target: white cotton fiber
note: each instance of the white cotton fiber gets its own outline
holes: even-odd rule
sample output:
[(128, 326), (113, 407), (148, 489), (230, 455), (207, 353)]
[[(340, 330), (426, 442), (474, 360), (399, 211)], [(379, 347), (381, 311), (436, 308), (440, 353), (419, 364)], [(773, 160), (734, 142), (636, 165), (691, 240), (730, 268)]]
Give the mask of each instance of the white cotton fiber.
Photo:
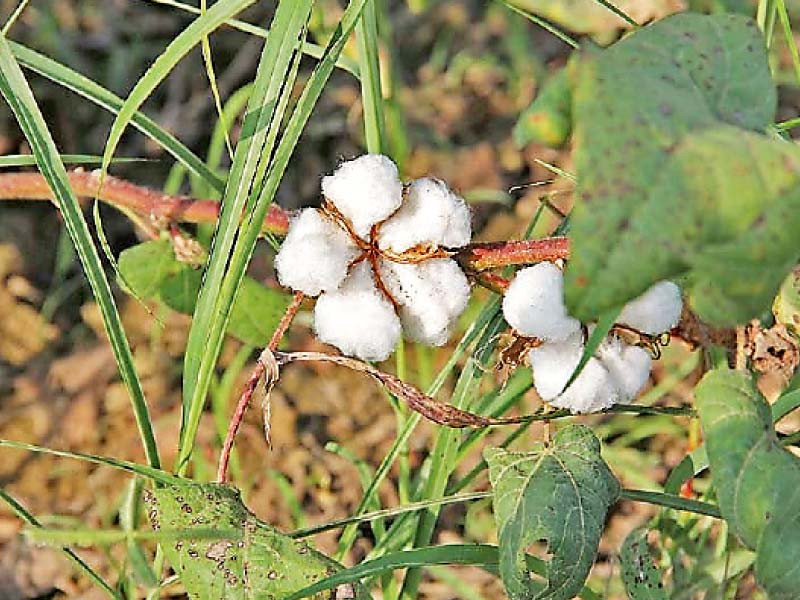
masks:
[(574, 382), (564, 391), (565, 386), (580, 361), (584, 348), (580, 331), (561, 342), (546, 343), (530, 351), (529, 360), (533, 373), (534, 385), (540, 397), (555, 407), (568, 409), (573, 413), (590, 413), (599, 411), (609, 407), (619, 401), (620, 395), (616, 380), (603, 361), (596, 356), (590, 358)]
[(360, 237), (367, 239), (371, 226), (389, 217), (400, 206), (402, 199), (402, 186), (396, 166), (390, 159), (383, 155), (367, 154), (350, 161), (345, 162), (331, 175), (324, 177), (321, 185), (323, 193), (353, 225), (355, 231)]
[(528, 357), (533, 372), (535, 389), (543, 400), (550, 401), (557, 397), (563, 390), (579, 361), (583, 351), (582, 333), (576, 332), (563, 341), (547, 343), (530, 350)]
[(285, 286), (311, 296), (316, 296), (321, 292), (336, 289), (346, 276), (348, 265), (358, 256), (358, 250), (346, 232), (313, 208), (307, 208), (291, 221), (288, 233), (274, 261), (280, 283)]
[(645, 334), (656, 335), (668, 331), (678, 324), (682, 308), (681, 289), (672, 281), (660, 281), (651, 286), (645, 293), (625, 305), (617, 320), (619, 323), (627, 325)]
[(596, 355), (607, 369), (619, 393), (621, 403), (634, 400), (648, 380), (652, 361), (650, 354), (642, 348), (626, 344), (615, 337), (609, 337), (600, 347)]
[(471, 218), (469, 210), (464, 200), (452, 192), (443, 181), (431, 178), (416, 179), (410, 183), (402, 206), (388, 221), (381, 226), (379, 244), (381, 248), (400, 253), (420, 244), (429, 244), (440, 246), (457, 248), (468, 244), (471, 238)]
[(369, 361), (380, 361), (388, 358), (400, 337), (401, 331), (400, 322), (391, 304), (375, 285), (372, 273), (367, 262), (362, 262), (355, 267), (339, 289), (322, 294), (316, 303), (314, 314), (314, 328), (319, 339), (335, 346), (345, 354)]
[(506, 292), (503, 302), (503, 313), (507, 322), (522, 335), (539, 338), (545, 341), (562, 341), (581, 329), (579, 321), (568, 315), (563, 298), (563, 275), (560, 269), (552, 263), (544, 262), (518, 271)]
[(466, 306), (469, 298), (470, 288), (464, 273), (455, 261), (448, 259), (431, 259), (418, 264), (406, 264), (387, 261), (381, 261), (381, 276), (390, 293), (400, 305), (400, 314), (404, 331), (410, 339), (429, 345), (439, 346), (445, 344), (449, 338), (452, 326)]
[(573, 414), (594, 413), (610, 407), (618, 401), (618, 394), (611, 377), (601, 362), (595, 358), (591, 358), (571, 386), (562, 394), (550, 402), (552, 407), (569, 409)]

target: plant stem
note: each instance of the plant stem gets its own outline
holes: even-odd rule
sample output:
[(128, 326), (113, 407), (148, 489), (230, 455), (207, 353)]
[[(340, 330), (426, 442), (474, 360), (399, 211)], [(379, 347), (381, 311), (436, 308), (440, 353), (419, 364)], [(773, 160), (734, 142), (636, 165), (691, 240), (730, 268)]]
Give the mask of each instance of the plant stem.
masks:
[[(228, 465), (233, 444), (250, 401), (258, 385), (266, 370), (266, 361), (259, 359), (244, 388), (230, 422), (221, 453), (218, 466), (217, 483), (225, 483), (227, 476)], [(266, 348), (270, 352), (274, 352), (299, 309), (305, 295), (300, 292), (296, 292), (284, 315), (273, 334)]]
[(502, 267), (551, 261), (568, 258), (570, 250), (569, 240), (565, 237), (552, 237), (540, 239), (496, 242), (488, 243), (476, 243), (465, 247), (458, 252), (458, 259), (464, 267), (472, 271), (482, 271)]
[[(129, 216), (136, 215), (157, 224), (173, 222), (200, 223), (212, 223), (217, 221), (221, 204), (215, 200), (191, 198), (187, 196), (166, 194), (107, 174), (99, 193), (98, 199), (121, 210)], [(565, 237), (557, 236), (543, 239), (473, 243), (455, 251), (455, 257), (466, 270), (475, 274), (480, 283), (500, 292), (507, 288), (507, 281), (482, 271), (509, 266), (530, 264), (568, 258), (570, 250), (569, 240)], [(33, 172), (0, 173), (0, 200), (53, 200), (52, 193), (43, 175)], [(99, 172), (89, 172), (78, 169), (68, 173), (69, 183), (75, 194), (82, 197), (94, 197), (98, 192)], [(291, 212), (271, 204), (264, 219), (262, 231), (284, 236), (288, 230)]]
[[(171, 221), (193, 223), (213, 223), (218, 219), (221, 204), (215, 200), (195, 199), (186, 196), (170, 195), (106, 174), (98, 199), (124, 211), (131, 211), (156, 221)], [(24, 199), (33, 200), (53, 200), (53, 195), (44, 177), (38, 173), (0, 173), (0, 200)], [(98, 191), (99, 175), (78, 169), (68, 173), (69, 183), (75, 194), (82, 197), (94, 197)], [(277, 206), (271, 206), (263, 225), (264, 230), (277, 234), (285, 234), (288, 229), (289, 213)]]

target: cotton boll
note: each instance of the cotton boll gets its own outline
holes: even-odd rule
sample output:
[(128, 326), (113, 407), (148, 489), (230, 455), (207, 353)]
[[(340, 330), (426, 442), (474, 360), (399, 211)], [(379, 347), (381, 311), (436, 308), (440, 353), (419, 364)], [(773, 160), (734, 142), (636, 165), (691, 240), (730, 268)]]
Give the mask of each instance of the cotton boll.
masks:
[(645, 334), (656, 335), (668, 331), (678, 324), (682, 308), (681, 289), (672, 281), (660, 281), (651, 286), (644, 294), (626, 304), (617, 319), (619, 323), (627, 325)]
[(562, 341), (581, 329), (579, 321), (569, 316), (563, 301), (563, 275), (560, 269), (550, 262), (543, 262), (518, 271), (506, 292), (503, 302), (503, 313), (507, 322), (522, 335), (536, 337), (546, 341)]
[(562, 342), (546, 343), (531, 350), (529, 354), (529, 360), (533, 373), (534, 385), (540, 397), (555, 407), (568, 409), (573, 413), (590, 413), (605, 409), (618, 401), (619, 395), (612, 377), (601, 360), (595, 357), (590, 358), (573, 383), (565, 391), (564, 387), (568, 382), (579, 362), (584, 350), (582, 335), (579, 331)]
[(609, 339), (600, 346), (597, 356), (609, 372), (613, 381), (619, 392), (620, 400), (625, 402), (633, 400), (645, 385), (649, 377), (652, 360), (650, 354), (642, 348), (625, 344), (615, 337)]
[(400, 209), (385, 223), (381, 226), (379, 246), (384, 249), (400, 253), (419, 244), (429, 244), (448, 247), (460, 247), (466, 245), (471, 240), (471, 221), (469, 209), (463, 199), (452, 192), (444, 182), (431, 178), (421, 178), (410, 183), (406, 196)]
[(323, 193), (352, 224), (355, 232), (361, 237), (367, 240), (371, 226), (389, 217), (402, 203), (402, 186), (396, 165), (384, 155), (368, 154), (342, 164), (332, 175), (324, 177), (321, 185)]
[(531, 349), (528, 356), (529, 362), (533, 371), (534, 385), (539, 396), (544, 400), (549, 401), (554, 399), (561, 393), (580, 360), (584, 348), (581, 332), (576, 332), (564, 341), (547, 343)]
[(455, 261), (448, 259), (431, 259), (418, 264), (406, 264), (387, 261), (381, 261), (380, 269), (382, 278), (389, 292), (400, 305), (400, 315), (404, 330), (410, 339), (429, 345), (444, 345), (449, 338), (451, 327), (468, 303), (470, 289), (466, 276)]
[(554, 407), (568, 409), (574, 414), (594, 413), (606, 409), (618, 402), (619, 394), (611, 376), (601, 362), (595, 358), (591, 358), (586, 364), (576, 379), (565, 392), (549, 403)]
[(400, 322), (391, 304), (375, 285), (371, 269), (365, 261), (355, 266), (339, 289), (322, 294), (316, 303), (314, 314), (314, 328), (319, 340), (335, 346), (345, 354), (371, 361), (385, 360), (391, 353), (400, 337), (401, 331)]
[(315, 296), (322, 292), (336, 289), (346, 276), (349, 263), (358, 256), (358, 250), (347, 233), (321, 214), (317, 209), (307, 208), (291, 221), (288, 233), (274, 261), (280, 283), (285, 286), (311, 296)]

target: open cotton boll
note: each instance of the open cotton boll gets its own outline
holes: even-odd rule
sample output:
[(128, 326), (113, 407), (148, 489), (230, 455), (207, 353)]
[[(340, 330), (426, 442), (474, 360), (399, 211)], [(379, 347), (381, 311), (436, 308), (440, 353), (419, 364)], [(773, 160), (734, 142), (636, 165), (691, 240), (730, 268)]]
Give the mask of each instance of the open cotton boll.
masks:
[(404, 330), (410, 339), (429, 345), (439, 346), (445, 344), (449, 338), (452, 326), (467, 304), (470, 290), (466, 276), (455, 261), (448, 259), (431, 259), (418, 264), (409, 264), (381, 261), (381, 276), (389, 292), (400, 305), (400, 314)]
[(448, 247), (461, 247), (468, 244), (471, 238), (471, 221), (469, 209), (463, 199), (452, 192), (444, 182), (431, 178), (416, 179), (410, 183), (402, 206), (390, 219), (381, 226), (379, 245), (382, 249), (389, 249), (395, 252), (403, 252), (419, 244), (431, 244)]
[(548, 262), (544, 262), (518, 271), (505, 294), (503, 302), (503, 313), (507, 322), (522, 335), (539, 338), (546, 341), (562, 341), (581, 329), (578, 320), (568, 315), (563, 298), (563, 274), (557, 266)]
[(367, 239), (371, 226), (389, 217), (402, 203), (402, 183), (399, 178), (397, 167), (390, 159), (383, 155), (367, 154), (350, 161), (345, 162), (331, 175), (324, 177), (321, 185), (323, 193), (352, 224), (355, 231), (360, 237)]
[(614, 337), (606, 340), (598, 350), (597, 356), (606, 368), (619, 392), (621, 401), (626, 402), (634, 399), (645, 385), (649, 377), (652, 361), (650, 354), (642, 348), (626, 344)]
[(594, 413), (608, 408), (618, 402), (619, 395), (611, 376), (601, 361), (592, 357), (586, 364), (574, 382), (558, 397), (550, 401), (551, 406), (558, 408), (564, 408), (569, 410), (574, 414)]
[(347, 233), (321, 214), (317, 209), (307, 208), (291, 221), (287, 235), (275, 259), (275, 265), (279, 281), (282, 285), (314, 297), (324, 291), (336, 289), (345, 278), (349, 264), (358, 254), (358, 250)]
[(391, 304), (376, 287), (371, 270), (365, 261), (355, 266), (339, 289), (322, 294), (316, 303), (314, 313), (314, 328), (319, 340), (335, 346), (345, 354), (371, 361), (385, 360), (391, 353), (400, 337), (401, 331), (400, 322)]
[(528, 355), (528, 359), (533, 372), (534, 385), (537, 392), (543, 400), (549, 401), (557, 397), (563, 390), (579, 361), (584, 347), (581, 333), (577, 332), (570, 336), (565, 341), (546, 343), (531, 349)]
[(568, 409), (573, 413), (585, 413), (596, 412), (612, 405), (618, 401), (619, 395), (612, 377), (601, 360), (595, 357), (590, 358), (576, 379), (566, 390), (564, 388), (578, 364), (584, 349), (582, 335), (579, 331), (563, 341), (547, 343), (532, 349), (529, 354), (529, 360), (533, 373), (534, 385), (540, 397), (555, 407)]
[(682, 307), (681, 290), (673, 281), (661, 281), (654, 284), (642, 295), (626, 304), (618, 317), (617, 321), (649, 335), (656, 335), (668, 331), (677, 325), (681, 314)]

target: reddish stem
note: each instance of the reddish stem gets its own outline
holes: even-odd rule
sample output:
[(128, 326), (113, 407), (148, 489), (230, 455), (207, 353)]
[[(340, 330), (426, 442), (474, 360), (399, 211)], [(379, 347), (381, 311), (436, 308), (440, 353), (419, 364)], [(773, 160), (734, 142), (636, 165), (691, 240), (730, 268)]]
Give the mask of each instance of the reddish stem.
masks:
[[(193, 223), (208, 223), (218, 220), (220, 203), (214, 200), (194, 199), (186, 196), (166, 194), (107, 174), (98, 195), (99, 200), (119, 208), (132, 211), (142, 216), (157, 220)], [(41, 174), (32, 172), (0, 174), (0, 200), (20, 199), (37, 200), (53, 200), (52, 192), (47, 182)], [(99, 171), (91, 171), (76, 170), (68, 173), (70, 185), (78, 197), (95, 197), (98, 191)], [(288, 229), (289, 213), (276, 205), (271, 205), (264, 222), (264, 230), (277, 234), (285, 234)]]
[[(215, 200), (197, 199), (180, 195), (169, 195), (107, 174), (98, 196), (100, 200), (121, 209), (131, 211), (142, 217), (156, 221), (165, 221), (195, 223), (209, 223), (218, 220), (220, 204)], [(465, 269), (475, 272), (512, 265), (521, 265), (569, 258), (569, 240), (563, 236), (543, 239), (501, 242), (473, 243), (457, 251), (456, 256)], [(0, 173), (0, 200), (24, 199), (35, 200), (53, 200), (52, 192), (43, 176), (36, 172)], [(68, 174), (71, 186), (78, 197), (95, 197), (98, 191), (99, 171), (88, 172), (78, 169)], [(263, 230), (282, 236), (288, 231), (290, 212), (273, 204), (265, 218)]]
[(565, 259), (569, 257), (570, 245), (567, 237), (552, 237), (532, 240), (508, 241), (484, 243), (475, 243), (465, 247), (458, 252), (458, 258), (464, 267), (472, 271), (480, 271), (514, 265), (532, 264), (560, 259)]
[[(267, 366), (261, 354), (243, 390), (230, 422), (219, 460), (217, 476), (217, 483), (225, 483), (227, 479), (227, 472), (234, 441), (252, 397), (261, 379), (265, 374)], [(299, 309), (305, 295), (300, 292), (295, 292), (293, 299), (275, 330), (266, 348), (270, 352), (274, 352)]]

